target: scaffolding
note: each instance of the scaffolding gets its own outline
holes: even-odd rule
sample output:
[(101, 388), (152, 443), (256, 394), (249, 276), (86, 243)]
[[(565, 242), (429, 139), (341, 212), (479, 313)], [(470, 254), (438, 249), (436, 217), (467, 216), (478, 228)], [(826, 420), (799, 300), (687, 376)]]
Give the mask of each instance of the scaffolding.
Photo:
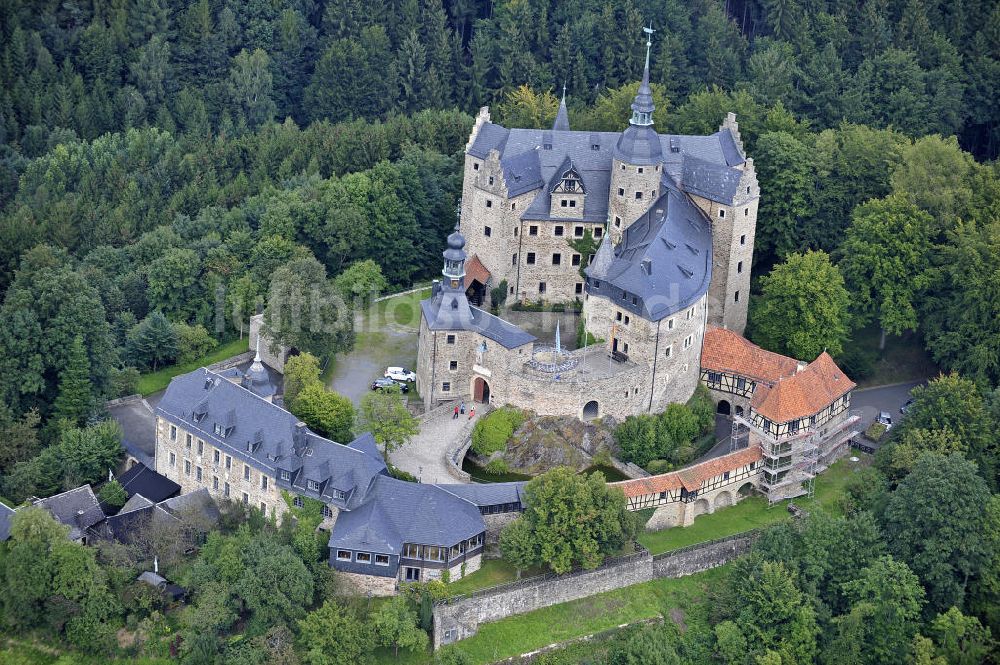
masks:
[(749, 443), (749, 434), (751, 429), (759, 436), (762, 459), (760, 487), (767, 498), (769, 507), (784, 500), (803, 496), (813, 497), (815, 489), (815, 482), (820, 456), (820, 438), (818, 433), (810, 429), (777, 439), (771, 434), (763, 431), (741, 416), (733, 416), (733, 438), (738, 435)]
[(844, 419), (819, 431), (811, 427), (801, 429), (796, 433), (778, 438), (756, 426), (742, 416), (733, 416), (730, 451), (734, 452), (751, 444), (750, 439), (751, 429), (757, 436), (762, 454), (761, 491), (767, 496), (769, 507), (786, 499), (814, 496), (816, 474), (823, 472), (858, 433), (861, 416), (860, 411), (850, 411)]

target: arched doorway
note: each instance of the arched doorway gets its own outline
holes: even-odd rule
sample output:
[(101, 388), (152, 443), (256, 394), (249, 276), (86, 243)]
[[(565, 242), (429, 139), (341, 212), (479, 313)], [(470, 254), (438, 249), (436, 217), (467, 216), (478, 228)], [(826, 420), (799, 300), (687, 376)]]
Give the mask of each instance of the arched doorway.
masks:
[(727, 491), (723, 491), (718, 494), (715, 498), (714, 502), (714, 506), (716, 509), (726, 507), (733, 505), (732, 495)]
[(720, 400), (717, 405), (717, 413), (723, 415), (730, 415), (731, 411), (731, 407), (730, 403), (726, 400)]
[(474, 401), (481, 403), (489, 403), (490, 393), (490, 387), (487, 381), (480, 377), (476, 377), (474, 381), (473, 391)]
[(745, 482), (738, 490), (738, 495), (741, 497), (747, 497), (753, 494), (754, 490), (754, 485), (750, 482)]
[(582, 414), (583, 416), (583, 420), (588, 421), (598, 417), (599, 415), (599, 403), (595, 400), (591, 400), (584, 405)]
[(711, 506), (708, 500), (704, 498), (700, 498), (694, 503), (693, 510), (693, 515), (696, 517), (700, 515), (705, 514), (711, 512)]

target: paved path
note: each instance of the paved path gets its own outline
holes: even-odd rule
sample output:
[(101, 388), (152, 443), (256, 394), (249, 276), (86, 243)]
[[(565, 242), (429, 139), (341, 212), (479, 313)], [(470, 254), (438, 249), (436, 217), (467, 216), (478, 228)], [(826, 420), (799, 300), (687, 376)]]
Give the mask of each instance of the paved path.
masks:
[(482, 405), (477, 405), (477, 413), (474, 420), (469, 420), (468, 412), (454, 420), (452, 410), (442, 409), (431, 415), (429, 419), (422, 423), (419, 433), (408, 443), (390, 454), (390, 459), (395, 466), (412, 474), (425, 483), (461, 483), (448, 470), (447, 454), (470, 433), (475, 421), (480, 417)]
[(860, 410), (862, 414), (862, 431), (877, 418), (879, 411), (888, 411), (896, 424), (903, 417), (899, 410), (902, 405), (910, 396), (912, 389), (925, 383), (925, 381), (915, 381), (900, 384), (885, 386), (879, 386), (853, 391), (850, 408)]

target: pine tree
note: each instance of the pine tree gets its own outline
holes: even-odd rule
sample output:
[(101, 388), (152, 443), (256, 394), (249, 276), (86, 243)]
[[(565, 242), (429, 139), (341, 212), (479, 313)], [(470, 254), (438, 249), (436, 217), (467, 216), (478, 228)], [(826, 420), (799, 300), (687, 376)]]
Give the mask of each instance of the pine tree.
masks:
[(52, 417), (57, 420), (63, 419), (75, 426), (79, 426), (84, 423), (92, 410), (94, 402), (90, 377), (90, 364), (84, 344), (82, 335), (77, 335), (73, 340), (70, 350), (67, 364), (60, 374), (59, 391), (53, 405)]

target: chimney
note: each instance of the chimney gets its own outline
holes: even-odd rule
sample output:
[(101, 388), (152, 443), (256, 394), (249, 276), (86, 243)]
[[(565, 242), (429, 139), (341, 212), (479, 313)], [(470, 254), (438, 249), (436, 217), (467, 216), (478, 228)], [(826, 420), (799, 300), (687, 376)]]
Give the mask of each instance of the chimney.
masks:
[(640, 263), (641, 271), (647, 276), (652, 276), (652, 263), (650, 258), (644, 258)]
[(153, 572), (158, 574), (158, 557), (154, 556), (153, 568)]
[(76, 521), (79, 527), (85, 528), (84, 520), (85, 510), (78, 510), (76, 513)]

